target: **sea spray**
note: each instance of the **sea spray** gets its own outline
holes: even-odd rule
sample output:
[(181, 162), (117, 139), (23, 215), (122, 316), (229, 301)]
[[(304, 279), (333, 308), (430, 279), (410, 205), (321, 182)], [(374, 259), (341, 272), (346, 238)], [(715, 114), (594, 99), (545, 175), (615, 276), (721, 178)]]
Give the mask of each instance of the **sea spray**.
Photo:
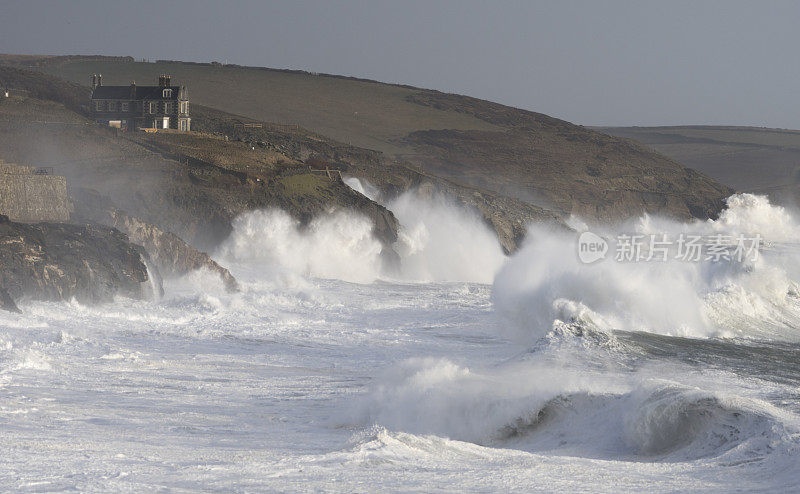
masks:
[(286, 212), (276, 209), (260, 211), (252, 211), (237, 217), (233, 223), (233, 232), (218, 250), (217, 256), (230, 261), (274, 265), (303, 275), (365, 283), (375, 280), (380, 270), (382, 245), (372, 234), (372, 226), (368, 219), (358, 214), (342, 210), (315, 217), (305, 229)]
[[(490, 283), (506, 259), (497, 238), (477, 214), (441, 196), (421, 198), (414, 192), (408, 192), (385, 204), (396, 216), (401, 224), (397, 242), (393, 246), (400, 256), (400, 271), (388, 273), (382, 271), (381, 244), (373, 235), (370, 220), (355, 212), (339, 210), (316, 216), (306, 228), (286, 213), (276, 209), (249, 212), (239, 216), (233, 223), (233, 231), (215, 255), (227, 263), (243, 263), (267, 265), (307, 276), (363, 283), (368, 283), (380, 278), (416, 282), (440, 282), (457, 281)], [(378, 196), (377, 189), (356, 179), (348, 178), (347, 182), (354, 190)]]
[(395, 247), (401, 257), (403, 279), (428, 282), (437, 281), (465, 281), (483, 283), (491, 283), (495, 275), (505, 261), (505, 256), (494, 232), (489, 229), (477, 213), (455, 203), (444, 196), (438, 195), (428, 198), (421, 198), (412, 190), (385, 204), (398, 219), (401, 224), (398, 241)]
[(367, 181), (354, 177), (344, 177), (344, 183), (354, 190), (374, 201), (380, 201), (382, 196), (382, 195), (379, 189), (375, 187)]
[[(493, 301), (507, 335), (528, 343), (544, 336), (557, 324), (574, 322), (602, 330), (630, 330), (691, 337), (731, 336), (796, 340), (800, 337), (800, 300), (797, 295), (797, 267), (800, 262), (800, 226), (785, 209), (771, 205), (765, 197), (743, 194), (732, 196), (718, 220), (683, 223), (648, 215), (596, 233), (606, 238), (627, 234), (713, 237), (720, 234), (735, 239), (737, 235), (762, 236), (766, 245), (755, 259), (711, 259), (704, 256), (696, 262), (676, 259), (673, 252), (662, 261), (640, 262), (617, 261), (613, 249), (601, 263), (585, 264), (578, 256), (576, 234), (554, 232), (538, 226), (530, 227), (529, 240), (498, 274), (493, 287)], [(774, 248), (777, 241), (783, 248)]]

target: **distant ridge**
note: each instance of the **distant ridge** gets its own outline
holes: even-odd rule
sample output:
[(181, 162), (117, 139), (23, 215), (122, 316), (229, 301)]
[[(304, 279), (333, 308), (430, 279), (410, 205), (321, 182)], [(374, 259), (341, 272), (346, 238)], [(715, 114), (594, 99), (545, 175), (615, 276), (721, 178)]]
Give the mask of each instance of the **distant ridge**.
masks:
[(614, 135), (638, 140), (654, 149), (710, 176), (740, 191), (768, 194), (773, 201), (797, 206), (800, 195), (800, 130), (745, 126), (719, 126), (686, 125), (682, 126), (638, 127), (599, 127), (598, 130)]

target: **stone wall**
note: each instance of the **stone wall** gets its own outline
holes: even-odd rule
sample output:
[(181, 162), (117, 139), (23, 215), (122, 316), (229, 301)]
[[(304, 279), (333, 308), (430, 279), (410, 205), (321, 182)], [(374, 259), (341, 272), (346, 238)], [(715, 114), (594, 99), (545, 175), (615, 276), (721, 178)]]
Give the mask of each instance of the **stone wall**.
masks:
[(23, 222), (64, 222), (69, 221), (72, 207), (67, 195), (66, 179), (61, 176), (36, 174), (34, 168), (9, 163), (5, 163), (0, 160), (0, 213), (9, 217), (12, 221)]

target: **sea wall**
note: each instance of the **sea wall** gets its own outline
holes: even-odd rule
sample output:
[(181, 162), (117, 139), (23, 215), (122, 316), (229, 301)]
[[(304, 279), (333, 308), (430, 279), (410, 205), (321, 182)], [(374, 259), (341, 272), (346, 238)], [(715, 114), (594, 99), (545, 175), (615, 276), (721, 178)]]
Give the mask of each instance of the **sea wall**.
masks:
[(33, 168), (0, 161), (0, 214), (7, 215), (11, 221), (32, 223), (39, 222), (64, 222), (69, 221), (72, 208), (67, 192), (66, 178), (50, 174), (42, 174), (41, 171)]

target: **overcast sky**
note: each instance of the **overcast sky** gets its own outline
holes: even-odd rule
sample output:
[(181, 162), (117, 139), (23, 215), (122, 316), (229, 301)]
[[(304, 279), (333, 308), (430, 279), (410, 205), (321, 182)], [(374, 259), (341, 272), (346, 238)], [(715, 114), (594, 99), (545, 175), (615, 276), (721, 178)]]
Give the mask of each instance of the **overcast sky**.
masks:
[(158, 2), (99, 0), (72, 1), (0, 0), (0, 52), (35, 54), (92, 54), (129, 55), (139, 58), (223, 62), (351, 75), (466, 94), (541, 112), (586, 125), (724, 124), (800, 128), (800, 1), (549, 1), (545, 2), (431, 1), (364, 2), (348, 1), (288, 1), (284, 2), (167, 0)]

